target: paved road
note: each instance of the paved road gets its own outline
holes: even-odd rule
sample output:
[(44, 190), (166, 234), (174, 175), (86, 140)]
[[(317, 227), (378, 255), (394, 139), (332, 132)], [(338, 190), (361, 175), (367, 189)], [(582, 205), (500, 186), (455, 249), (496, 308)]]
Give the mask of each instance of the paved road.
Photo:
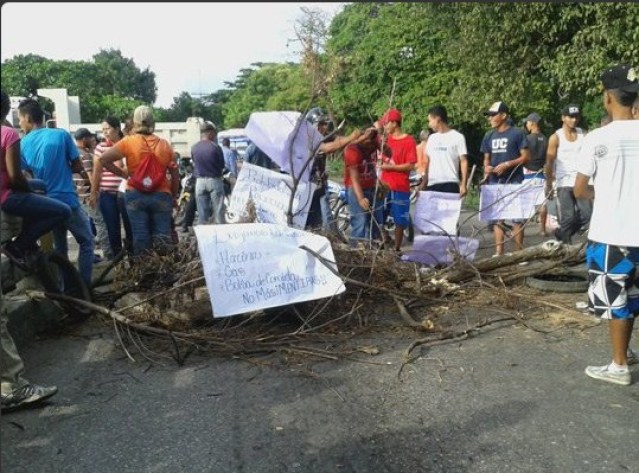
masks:
[(1, 415), (2, 471), (6, 473), (40, 473), (263, 472), (488, 472), (577, 472), (582, 473), (639, 472), (639, 449), (635, 448), (639, 427), (639, 369), (634, 369), (634, 385), (625, 387), (594, 381), (582, 374), (586, 364), (608, 360), (608, 342), (605, 324), (586, 330), (562, 329), (547, 336), (520, 326), (487, 330), (474, 339), (423, 349), (420, 358), (405, 370), (399, 382), (397, 375), (403, 351), (411, 340), (388, 335), (361, 342), (374, 343), (383, 351), (377, 356), (336, 362), (307, 359), (281, 370), (267, 366), (274, 358), (259, 358), (260, 363), (192, 355), (182, 368), (168, 359), (165, 366), (152, 365), (135, 352), (138, 362), (130, 362), (119, 348), (111, 328), (92, 321), (73, 335), (56, 336), (33, 343), (23, 354), (32, 380), (58, 384), (60, 391), (45, 407)]

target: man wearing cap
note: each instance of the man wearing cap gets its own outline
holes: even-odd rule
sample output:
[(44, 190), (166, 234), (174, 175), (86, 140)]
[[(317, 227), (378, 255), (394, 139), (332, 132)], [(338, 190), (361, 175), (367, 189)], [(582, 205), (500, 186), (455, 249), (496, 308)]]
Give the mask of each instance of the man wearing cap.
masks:
[[(98, 208), (91, 207), (88, 203), (90, 195), (90, 188), (85, 186), (83, 178), (77, 174), (73, 174), (73, 178), (81, 205), (89, 217), (92, 229), (95, 239), (96, 247), (102, 248), (106, 255), (110, 260), (115, 255), (109, 255), (110, 247), (105, 223), (101, 213)], [(80, 159), (84, 168), (92, 179), (93, 177), (93, 161), (94, 151), (97, 144), (96, 136), (86, 128), (79, 128), (74, 134), (76, 145), (80, 154)], [(94, 254), (94, 264), (101, 261), (100, 255)]]
[[(639, 362), (639, 358), (629, 347), (635, 317), (639, 314), (639, 219), (636, 214), (639, 194), (639, 121), (633, 120), (632, 105), (639, 93), (639, 83), (637, 70), (627, 65), (618, 65), (604, 71), (601, 77), (604, 89), (603, 104), (612, 119), (611, 123), (593, 131), (585, 137), (579, 159), (576, 164), (577, 174), (574, 186), (575, 195), (582, 199), (594, 199), (593, 213), (588, 235), (588, 243), (586, 254), (589, 276), (589, 301), (596, 315), (608, 320), (612, 350), (612, 363), (602, 366), (588, 366), (584, 372), (592, 378), (622, 385), (631, 385), (631, 375), (627, 365)], [(595, 189), (588, 184), (591, 178)]]
[[(539, 114), (533, 112), (526, 117), (525, 122), (525, 128), (528, 133), (527, 137), (530, 153), (530, 160), (524, 167), (524, 180), (532, 180), (532, 185), (545, 186), (545, 181), (544, 170), (547, 152), (548, 142), (547, 137), (542, 133), (540, 124), (541, 118)], [(540, 225), (540, 235), (547, 236), (546, 228), (547, 210), (546, 205), (542, 204), (539, 209)]]
[[(523, 168), (529, 162), (530, 153), (528, 147), (528, 142), (522, 130), (508, 124), (509, 114), (509, 107), (503, 102), (499, 101), (492, 104), (490, 108), (484, 114), (488, 117), (492, 130), (486, 134), (482, 141), (480, 150), (484, 156), (484, 178), (481, 183), (496, 184), (515, 184), (523, 182), (524, 177)], [(495, 256), (501, 256), (504, 251), (504, 220), (493, 222), (496, 251)], [(517, 250), (522, 250), (524, 237), (523, 226), (524, 220), (513, 220), (513, 236), (515, 244)]]
[(417, 144), (411, 135), (401, 132), (402, 115), (398, 109), (390, 109), (379, 121), (387, 137), (386, 143), (390, 149), (391, 157), (382, 154), (380, 168), (382, 172), (380, 179), (389, 186), (390, 191), (386, 199), (386, 206), (393, 218), (395, 225), (395, 251), (400, 252), (403, 240), (404, 230), (409, 226), (410, 197), (410, 183), (409, 176), (417, 161), (416, 150)]
[(592, 205), (590, 201), (576, 198), (573, 189), (577, 172), (577, 162), (580, 158), (580, 151), (585, 134), (582, 129), (577, 126), (581, 114), (579, 106), (575, 104), (569, 104), (562, 109), (562, 128), (558, 129), (549, 139), (545, 169), (546, 179), (546, 195), (551, 195), (553, 188), (553, 183), (556, 189), (559, 223), (560, 227), (555, 234), (558, 240), (568, 244), (572, 242), (572, 236), (579, 230), (588, 226), (592, 211)]
[(191, 152), (196, 179), (195, 190), (199, 224), (209, 224), (212, 217), (214, 223), (219, 224), (225, 223), (224, 208), (224, 195), (223, 172), (225, 164), (223, 151), (216, 141), (217, 129), (213, 122), (207, 121), (201, 127), (201, 140), (192, 147)]
[(90, 187), (90, 178), (79, 158), (79, 152), (69, 132), (59, 128), (48, 128), (44, 126), (44, 111), (35, 99), (27, 99), (22, 101), (18, 107), (19, 123), (25, 135), (21, 142), (21, 152), (22, 168), (31, 173), (35, 178), (43, 180), (47, 187), (47, 196), (67, 204), (71, 209), (71, 216), (66, 222), (55, 227), (53, 231), (55, 249), (68, 258), (68, 248), (67, 233), (71, 232), (79, 245), (78, 262), (79, 272), (85, 283), (90, 287), (94, 257), (94, 239), (88, 216), (80, 204), (73, 180), (72, 174), (77, 173), (81, 175), (87, 187)]

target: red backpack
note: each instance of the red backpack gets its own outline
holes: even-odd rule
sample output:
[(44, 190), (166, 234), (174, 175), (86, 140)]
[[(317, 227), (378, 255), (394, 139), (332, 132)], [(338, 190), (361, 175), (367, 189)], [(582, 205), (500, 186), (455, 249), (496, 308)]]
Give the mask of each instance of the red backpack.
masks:
[(134, 173), (129, 177), (128, 182), (132, 187), (141, 192), (148, 193), (154, 192), (166, 179), (166, 167), (160, 162), (160, 158), (156, 155), (154, 151), (160, 141), (158, 140), (152, 150), (145, 138), (143, 138), (147, 149), (140, 154), (141, 159), (139, 164)]

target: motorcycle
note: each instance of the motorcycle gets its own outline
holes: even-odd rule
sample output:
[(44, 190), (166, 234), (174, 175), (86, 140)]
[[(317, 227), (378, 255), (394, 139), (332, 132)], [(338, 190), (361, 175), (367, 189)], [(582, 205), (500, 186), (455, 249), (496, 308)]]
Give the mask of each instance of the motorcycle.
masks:
[[(195, 184), (196, 180), (192, 168), (186, 168), (184, 176), (181, 180), (181, 189), (177, 201), (177, 207), (174, 211), (173, 215), (176, 226), (182, 225), (186, 212), (190, 200), (195, 198)], [(237, 223), (240, 216), (229, 210), (230, 198), (232, 190), (232, 175), (226, 168), (223, 175), (224, 191), (225, 219), (227, 223)]]

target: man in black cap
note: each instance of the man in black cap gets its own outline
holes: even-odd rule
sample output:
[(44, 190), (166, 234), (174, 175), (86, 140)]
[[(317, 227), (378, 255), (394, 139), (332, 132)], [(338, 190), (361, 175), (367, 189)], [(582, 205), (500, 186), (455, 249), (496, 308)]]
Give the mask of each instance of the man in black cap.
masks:
[[(548, 143), (547, 137), (542, 133), (540, 124), (541, 120), (541, 116), (534, 112), (526, 116), (524, 127), (528, 133), (527, 137), (530, 153), (530, 159), (524, 167), (524, 180), (533, 180), (533, 184), (541, 186), (545, 186), (545, 180), (544, 169), (546, 162), (546, 158)], [(546, 228), (547, 210), (546, 205), (542, 204), (539, 209), (540, 227), (540, 235), (547, 236)]]
[(201, 140), (192, 147), (191, 152), (196, 178), (195, 190), (199, 224), (209, 224), (211, 219), (216, 224), (225, 224), (224, 195), (223, 172), (225, 164), (222, 148), (216, 143), (217, 127), (212, 122), (208, 121), (201, 125)]
[[(585, 137), (577, 167), (577, 174), (574, 188), (576, 196), (583, 199), (594, 199), (592, 219), (588, 234), (586, 258), (589, 269), (589, 301), (596, 315), (608, 320), (612, 347), (612, 363), (602, 366), (588, 366), (584, 372), (592, 378), (623, 385), (631, 385), (631, 375), (627, 365), (639, 362), (637, 356), (629, 347), (635, 317), (639, 314), (639, 219), (636, 214), (639, 194), (639, 121), (633, 120), (632, 106), (639, 93), (639, 83), (637, 70), (627, 65), (618, 65), (604, 71), (601, 77), (604, 89), (603, 104), (612, 120), (609, 124), (593, 131)], [(594, 188), (588, 184), (592, 178)]]
[(581, 116), (580, 107), (574, 103), (564, 106), (561, 113), (562, 127), (549, 138), (545, 170), (547, 195), (552, 195), (553, 184), (555, 188), (558, 207), (559, 227), (555, 234), (557, 239), (568, 244), (572, 242), (572, 236), (581, 229), (587, 228), (591, 217), (592, 209), (591, 203), (587, 200), (575, 198), (573, 188), (577, 172), (576, 167), (585, 134), (583, 130), (577, 126)]

